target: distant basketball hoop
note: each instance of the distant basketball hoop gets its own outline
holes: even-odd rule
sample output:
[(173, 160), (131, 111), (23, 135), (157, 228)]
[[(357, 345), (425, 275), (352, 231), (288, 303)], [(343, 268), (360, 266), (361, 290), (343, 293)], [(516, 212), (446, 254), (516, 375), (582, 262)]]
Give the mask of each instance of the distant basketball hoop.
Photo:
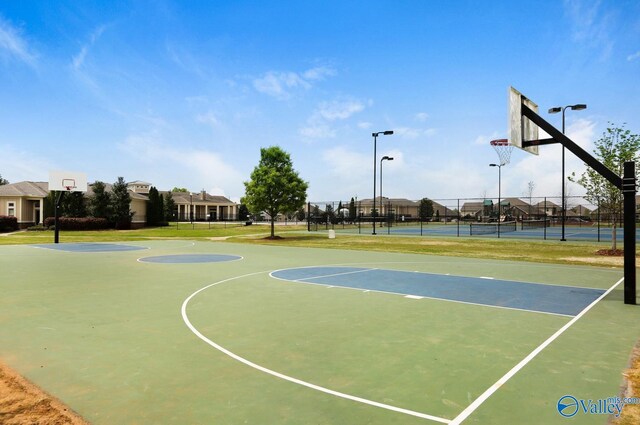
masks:
[(498, 154), (500, 161), (500, 165), (505, 165), (509, 163), (512, 150), (514, 146), (510, 144), (508, 139), (499, 139), (495, 140), (491, 140), (490, 144)]
[(63, 179), (62, 182), (62, 187), (66, 189), (66, 191), (70, 191), (76, 188), (75, 179)]

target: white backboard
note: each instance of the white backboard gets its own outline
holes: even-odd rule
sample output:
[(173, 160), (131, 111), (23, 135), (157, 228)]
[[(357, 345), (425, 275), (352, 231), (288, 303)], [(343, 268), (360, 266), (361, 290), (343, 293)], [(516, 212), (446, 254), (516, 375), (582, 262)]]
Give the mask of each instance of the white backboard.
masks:
[(87, 177), (85, 173), (69, 171), (49, 171), (49, 191), (60, 191), (83, 192), (87, 192)]
[(538, 126), (536, 125), (527, 118), (522, 116), (522, 110), (521, 105), (524, 104), (537, 113), (538, 111), (538, 105), (523, 95), (517, 90), (510, 86), (509, 91), (509, 97), (508, 101), (509, 109), (508, 125), (509, 137), (511, 144), (532, 154), (538, 155), (538, 146), (534, 146), (523, 148), (522, 145), (523, 140), (528, 141), (539, 139)]

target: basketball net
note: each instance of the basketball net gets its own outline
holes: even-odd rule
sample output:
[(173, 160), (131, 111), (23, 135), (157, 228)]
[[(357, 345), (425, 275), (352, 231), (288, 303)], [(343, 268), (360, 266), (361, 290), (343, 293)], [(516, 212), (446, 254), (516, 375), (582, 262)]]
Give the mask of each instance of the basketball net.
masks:
[(493, 140), (489, 143), (496, 151), (499, 157), (501, 165), (505, 165), (509, 163), (512, 150), (514, 146), (509, 143), (508, 139), (496, 139), (498, 140)]

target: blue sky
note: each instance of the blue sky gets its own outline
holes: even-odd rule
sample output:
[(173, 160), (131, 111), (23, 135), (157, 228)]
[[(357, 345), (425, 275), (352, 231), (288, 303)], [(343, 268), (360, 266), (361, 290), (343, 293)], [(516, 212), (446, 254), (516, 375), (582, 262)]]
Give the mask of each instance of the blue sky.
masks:
[[(548, 107), (587, 102), (586, 111), (567, 111), (567, 134), (589, 151), (609, 122), (625, 123), (633, 133), (640, 133), (640, 6), (637, 1), (594, 1), (486, 2), (470, 1), (365, 1), (155, 2), (0, 1), (0, 174), (10, 181), (47, 180), (49, 170), (86, 171), (89, 181), (146, 180), (163, 190), (177, 186), (196, 191), (203, 189), (239, 200), (262, 147), (278, 145), (289, 152), (302, 178), (309, 182), (310, 200), (333, 200), (372, 197), (373, 131), (394, 130), (395, 135), (378, 138), (378, 158), (388, 154), (396, 159), (384, 164), (384, 195), (414, 199), (497, 196), (497, 171), (487, 165), (498, 160), (488, 141), (507, 136), (507, 89), (512, 85), (539, 104), (542, 115), (560, 128), (560, 115), (547, 115)], [(536, 184), (535, 196), (553, 196), (561, 193), (560, 146), (549, 146), (537, 157), (514, 150), (511, 163), (502, 169), (502, 195), (522, 196), (530, 180)], [(569, 154), (566, 170), (581, 172), (585, 167)], [(574, 185), (569, 192), (580, 195), (583, 189)]]

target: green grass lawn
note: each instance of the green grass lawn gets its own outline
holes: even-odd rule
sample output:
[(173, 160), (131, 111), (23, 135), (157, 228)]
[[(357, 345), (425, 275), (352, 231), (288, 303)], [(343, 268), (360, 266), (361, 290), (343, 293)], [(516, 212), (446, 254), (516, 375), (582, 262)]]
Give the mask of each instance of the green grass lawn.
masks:
[[(123, 231), (110, 230), (100, 231), (64, 231), (60, 233), (60, 242), (93, 242), (138, 241), (161, 239), (184, 239), (204, 241), (225, 240), (232, 242), (278, 246), (314, 247), (324, 248), (456, 256), (472, 258), (483, 258), (568, 264), (583, 264), (607, 267), (623, 267), (622, 257), (609, 257), (596, 254), (596, 251), (609, 248), (610, 243), (542, 241), (508, 239), (418, 236), (354, 235), (338, 234), (335, 239), (328, 239), (326, 232), (306, 232), (306, 225), (295, 225), (277, 226), (275, 233), (283, 238), (275, 240), (268, 239), (270, 226), (264, 225), (246, 226), (234, 223), (212, 225), (210, 229), (206, 224), (196, 224), (193, 229), (189, 223), (180, 223), (179, 227), (174, 226)], [(53, 231), (26, 231), (0, 236), (0, 245), (17, 244), (40, 244), (53, 242)]]

